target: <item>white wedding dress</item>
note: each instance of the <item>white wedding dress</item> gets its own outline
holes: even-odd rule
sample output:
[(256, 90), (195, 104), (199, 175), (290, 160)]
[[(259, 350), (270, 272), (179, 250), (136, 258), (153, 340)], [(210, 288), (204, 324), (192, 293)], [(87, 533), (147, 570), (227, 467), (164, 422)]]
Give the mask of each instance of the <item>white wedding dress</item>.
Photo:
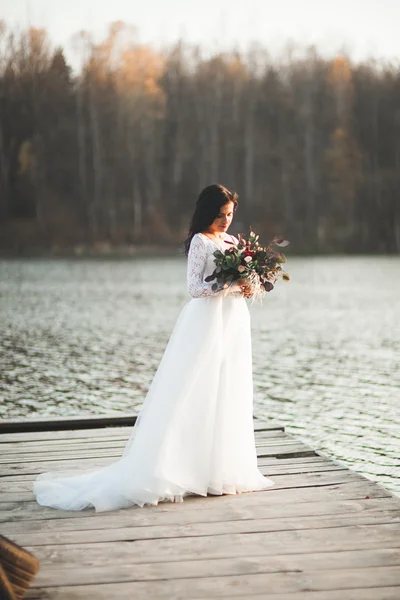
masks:
[(192, 298), (182, 309), (122, 456), (118, 461), (100, 469), (73, 473), (46, 473), (39, 476), (34, 483), (34, 493), (39, 504), (65, 510), (80, 510), (91, 505), (99, 512), (137, 505), (156, 505), (161, 501), (182, 501), (185, 495), (230, 494), (265, 489), (274, 485), (273, 481), (264, 477), (258, 469), (253, 424), (253, 395), (250, 317), (246, 302), (236, 284), (227, 291), (212, 292), (211, 284), (203, 280), (214, 270), (213, 251), (230, 247), (222, 240), (219, 246), (201, 232), (193, 237), (188, 256), (188, 289)]

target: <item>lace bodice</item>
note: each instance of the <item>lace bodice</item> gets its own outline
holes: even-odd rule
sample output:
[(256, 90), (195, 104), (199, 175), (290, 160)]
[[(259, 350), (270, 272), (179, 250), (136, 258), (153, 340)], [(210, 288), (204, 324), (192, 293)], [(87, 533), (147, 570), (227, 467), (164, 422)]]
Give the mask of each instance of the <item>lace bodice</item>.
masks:
[[(221, 240), (221, 246), (203, 234), (198, 233), (193, 236), (189, 250), (187, 272), (187, 282), (189, 294), (194, 298), (197, 298), (230, 294), (241, 295), (241, 291), (239, 285), (235, 283), (226, 290), (213, 291), (212, 286), (215, 281), (211, 282), (205, 282), (204, 279), (214, 271), (215, 266), (213, 254), (217, 248), (223, 250), (229, 247), (230, 245)], [(231, 235), (232, 241), (238, 242), (237, 238)]]

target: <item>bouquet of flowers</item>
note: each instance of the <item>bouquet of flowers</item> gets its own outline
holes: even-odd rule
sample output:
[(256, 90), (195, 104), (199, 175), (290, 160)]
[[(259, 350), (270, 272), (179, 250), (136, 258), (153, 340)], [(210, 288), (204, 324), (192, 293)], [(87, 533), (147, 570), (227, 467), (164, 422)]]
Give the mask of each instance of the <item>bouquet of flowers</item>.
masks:
[(276, 281), (280, 278), (284, 281), (289, 281), (289, 275), (282, 270), (282, 264), (286, 262), (286, 258), (284, 254), (272, 247), (286, 247), (289, 243), (286, 239), (275, 237), (267, 247), (262, 247), (258, 241), (259, 237), (250, 229), (249, 238), (245, 239), (243, 235), (239, 233), (237, 246), (232, 241), (232, 247), (224, 251), (218, 250), (214, 252), (215, 262), (216, 267), (211, 275), (204, 280), (208, 282), (216, 280), (212, 287), (214, 291), (227, 288), (235, 282), (250, 288), (252, 298), (261, 299), (264, 293), (272, 290)]

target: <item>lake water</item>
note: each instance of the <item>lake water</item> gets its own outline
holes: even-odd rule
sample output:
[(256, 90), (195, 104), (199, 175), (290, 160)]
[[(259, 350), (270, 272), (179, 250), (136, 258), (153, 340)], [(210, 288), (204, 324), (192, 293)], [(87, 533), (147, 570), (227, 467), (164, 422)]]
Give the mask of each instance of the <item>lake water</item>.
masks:
[[(292, 278), (290, 283), (280, 283), (261, 305), (251, 305), (256, 416), (284, 424), (288, 433), (293, 434), (313, 447), (400, 494), (400, 257), (317, 257), (313, 258), (290, 258), (287, 266)], [(138, 411), (153, 376), (179, 312), (188, 299), (185, 280), (186, 263), (182, 257), (102, 260), (88, 259), (10, 259), (0, 261), (0, 395), (0, 416), (4, 418), (66, 416)]]

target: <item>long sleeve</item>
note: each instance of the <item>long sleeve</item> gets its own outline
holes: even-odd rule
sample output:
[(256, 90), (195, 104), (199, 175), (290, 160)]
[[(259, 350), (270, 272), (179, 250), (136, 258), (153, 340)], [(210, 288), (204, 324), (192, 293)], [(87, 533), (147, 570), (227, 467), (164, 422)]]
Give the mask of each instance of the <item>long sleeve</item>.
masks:
[(188, 258), (187, 277), (187, 282), (189, 294), (194, 298), (222, 295), (229, 293), (236, 293), (240, 292), (240, 288), (235, 284), (227, 290), (223, 289), (215, 292), (211, 289), (214, 282), (204, 282), (204, 274), (207, 256), (207, 245), (200, 235), (195, 235), (192, 239), (189, 250)]

